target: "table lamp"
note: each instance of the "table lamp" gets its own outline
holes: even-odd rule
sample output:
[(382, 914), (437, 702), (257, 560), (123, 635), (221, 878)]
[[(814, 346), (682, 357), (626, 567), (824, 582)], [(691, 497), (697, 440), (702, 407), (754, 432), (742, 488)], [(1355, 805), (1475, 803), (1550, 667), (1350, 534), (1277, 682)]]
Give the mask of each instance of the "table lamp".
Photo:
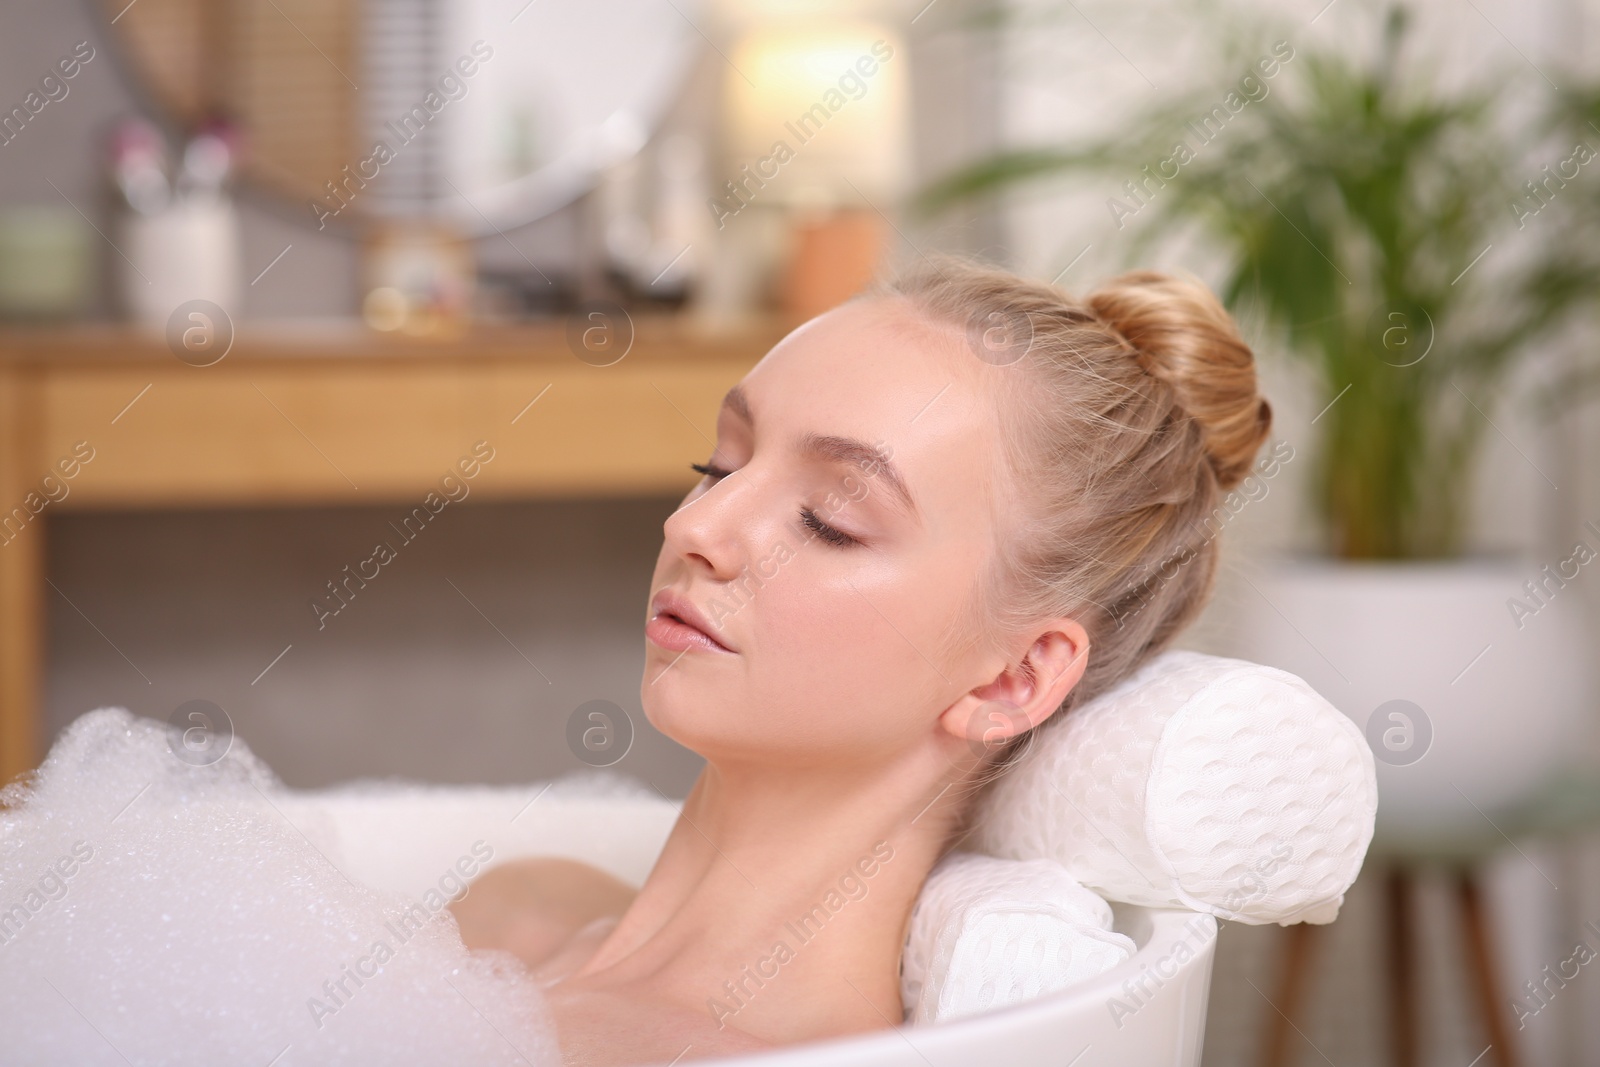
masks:
[(766, 261), (750, 275), (766, 274), (779, 264), (779, 303), (787, 319), (800, 321), (850, 298), (872, 278), (886, 250), (891, 216), (904, 189), (908, 173), (907, 56), (901, 35), (885, 21), (807, 15), (757, 20), (742, 31), (730, 51), (722, 98), (722, 173), (713, 175), (711, 209), (720, 236), (744, 228), (745, 236), (734, 233), (725, 248), (758, 246), (752, 255)]

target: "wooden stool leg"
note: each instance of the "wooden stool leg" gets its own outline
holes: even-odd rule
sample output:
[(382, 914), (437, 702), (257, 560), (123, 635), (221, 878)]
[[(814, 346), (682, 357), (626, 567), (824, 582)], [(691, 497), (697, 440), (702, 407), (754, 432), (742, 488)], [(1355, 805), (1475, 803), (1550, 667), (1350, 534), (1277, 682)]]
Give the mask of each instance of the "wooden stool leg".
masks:
[(1490, 935), (1477, 886), (1470, 870), (1464, 870), (1456, 877), (1462, 912), (1462, 920), (1474, 994), (1478, 1000), (1486, 1033), (1492, 1046), (1491, 1058), (1503, 1067), (1518, 1067), (1518, 1056), (1506, 1023), (1503, 1001), (1499, 994)]
[(1416, 1004), (1414, 994), (1413, 956), (1409, 918), (1411, 878), (1403, 868), (1396, 866), (1387, 875), (1388, 973), (1392, 1007), (1391, 1024), (1391, 1040), (1395, 1067), (1416, 1067), (1418, 1050), (1416, 1024)]
[(1274, 1011), (1270, 1014), (1263, 1056), (1263, 1067), (1288, 1067), (1293, 1058), (1291, 1051), (1295, 1018), (1299, 1014), (1313, 955), (1315, 928), (1309, 924), (1299, 923), (1287, 927), (1282, 976), (1278, 984), (1279, 995)]

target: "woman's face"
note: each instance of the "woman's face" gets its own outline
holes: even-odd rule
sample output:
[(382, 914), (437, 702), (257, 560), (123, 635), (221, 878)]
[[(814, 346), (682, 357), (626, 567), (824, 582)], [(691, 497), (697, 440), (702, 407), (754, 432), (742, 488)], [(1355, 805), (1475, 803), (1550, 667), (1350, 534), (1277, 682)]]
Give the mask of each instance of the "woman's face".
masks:
[[(996, 375), (1007, 372), (971, 355), (958, 331), (925, 322), (899, 299), (852, 302), (806, 323), (775, 346), (726, 399), (718, 417), (716, 448), (704, 465), (712, 468), (667, 521), (652, 584), (642, 696), (647, 717), (664, 733), (713, 761), (879, 761), (929, 736), (943, 710), (992, 676), (1001, 662), (966, 639), (982, 624), (966, 609), (1011, 506), (1002, 478)], [(724, 648), (712, 648), (671, 617), (675, 595)]]

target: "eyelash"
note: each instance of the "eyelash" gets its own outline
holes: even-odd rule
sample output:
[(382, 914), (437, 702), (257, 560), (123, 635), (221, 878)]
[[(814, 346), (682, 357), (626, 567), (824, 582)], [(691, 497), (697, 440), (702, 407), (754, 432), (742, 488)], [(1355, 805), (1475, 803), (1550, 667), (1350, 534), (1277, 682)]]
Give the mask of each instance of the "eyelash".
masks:
[[(846, 547), (860, 543), (857, 539), (825, 523), (809, 507), (801, 507), (799, 513), (801, 523), (816, 534), (822, 540), (837, 547)], [(717, 468), (709, 464), (691, 463), (691, 469), (717, 482), (734, 472)]]

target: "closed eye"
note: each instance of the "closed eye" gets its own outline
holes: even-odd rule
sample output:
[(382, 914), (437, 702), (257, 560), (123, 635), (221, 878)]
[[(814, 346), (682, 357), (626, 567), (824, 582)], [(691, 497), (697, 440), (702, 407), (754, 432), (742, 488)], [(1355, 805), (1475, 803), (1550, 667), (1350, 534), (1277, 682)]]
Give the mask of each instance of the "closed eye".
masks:
[[(799, 510), (800, 522), (821, 540), (837, 547), (845, 547), (862, 543), (858, 540), (821, 520), (811, 508), (803, 507)], [(690, 463), (691, 469), (710, 479), (714, 483), (734, 473), (710, 464)]]
[(835, 546), (842, 547), (861, 543), (855, 538), (823, 522), (810, 508), (801, 507), (800, 514), (802, 524), (814, 532), (820, 539)]

